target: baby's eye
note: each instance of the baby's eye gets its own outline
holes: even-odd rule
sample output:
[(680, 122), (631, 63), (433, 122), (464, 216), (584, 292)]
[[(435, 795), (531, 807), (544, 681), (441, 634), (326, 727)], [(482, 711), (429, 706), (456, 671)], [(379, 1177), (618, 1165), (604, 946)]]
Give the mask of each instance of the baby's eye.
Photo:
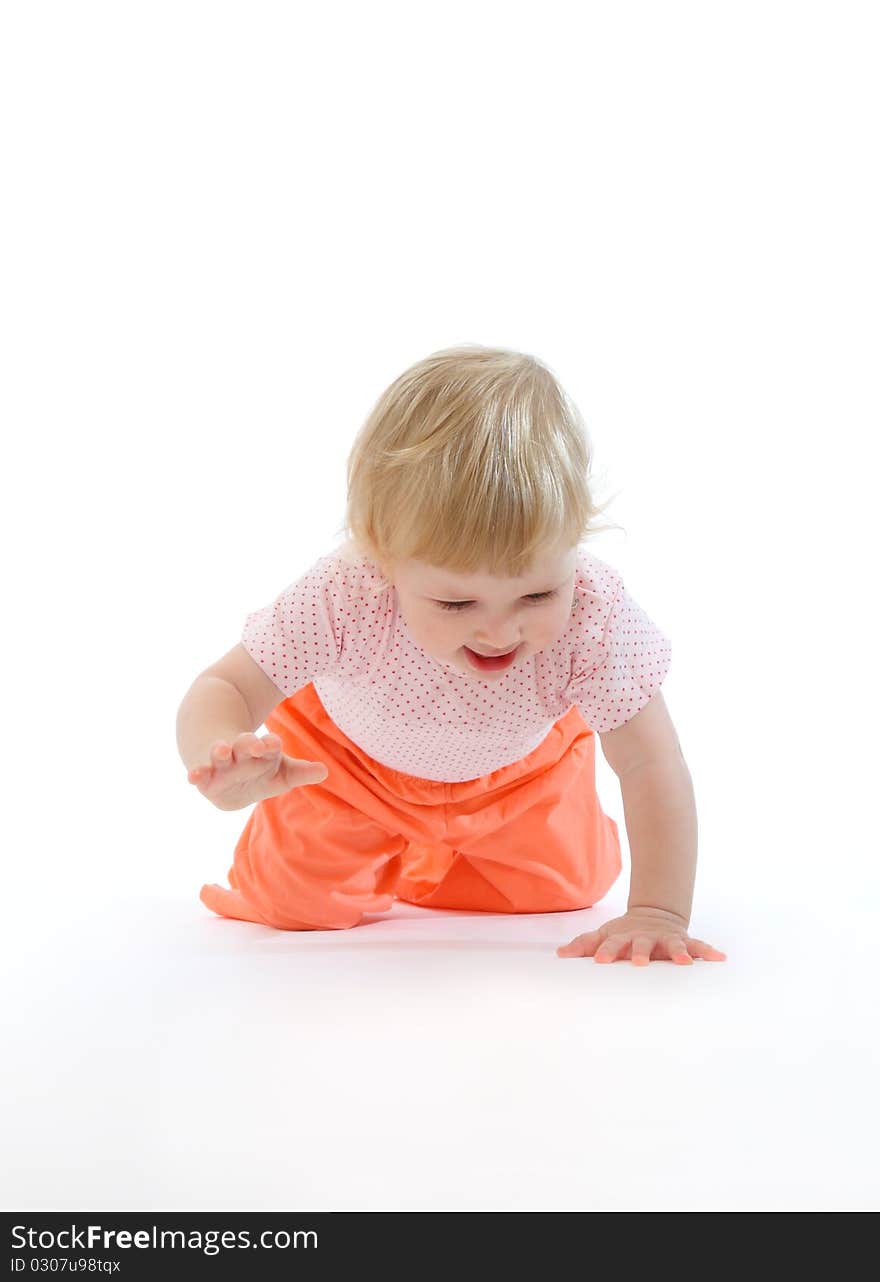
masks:
[[(473, 603), (469, 601), (453, 602), (438, 601), (436, 602), (442, 609), (449, 610), (461, 610)], [(524, 599), (534, 603), (542, 601), (553, 597), (557, 594), (557, 590), (556, 589), (543, 593), (531, 594)]]

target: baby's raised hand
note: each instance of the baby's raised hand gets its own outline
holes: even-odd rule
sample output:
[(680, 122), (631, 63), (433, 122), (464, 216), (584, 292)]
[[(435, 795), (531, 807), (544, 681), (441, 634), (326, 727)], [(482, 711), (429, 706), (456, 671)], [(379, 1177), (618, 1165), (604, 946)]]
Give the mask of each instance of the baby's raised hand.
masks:
[(200, 792), (221, 810), (236, 810), (287, 791), (294, 787), (322, 782), (329, 774), (323, 763), (292, 758), (281, 753), (281, 740), (277, 735), (268, 734), (262, 739), (253, 733), (247, 732), (238, 735), (231, 743), (220, 739), (209, 747), (210, 764), (194, 767), (188, 771), (187, 780), (198, 787)]

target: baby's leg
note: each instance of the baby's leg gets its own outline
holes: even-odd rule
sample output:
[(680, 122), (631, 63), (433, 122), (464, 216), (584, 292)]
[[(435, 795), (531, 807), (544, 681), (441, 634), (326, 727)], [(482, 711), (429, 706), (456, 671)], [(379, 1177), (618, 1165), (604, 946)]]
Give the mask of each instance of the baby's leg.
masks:
[(255, 922), (286, 930), (340, 929), (357, 925), (365, 914), (390, 910), (406, 841), (351, 807), (344, 799), (321, 785), (309, 785), (257, 803), (239, 839), (229, 877), (231, 889), (211, 884), (203, 886), (199, 896), (206, 907), (223, 916)]
[[(257, 911), (244, 900), (240, 892), (234, 889), (226, 889), (216, 883), (202, 885), (199, 897), (206, 907), (221, 916), (255, 922), (265, 925), (269, 924)], [(301, 929), (310, 929), (304, 924)]]
[(573, 707), (525, 762), (516, 763), (480, 780), (451, 785), (445, 807), (444, 839), (452, 854), (414, 847), (405, 859), (397, 895), (425, 907), (466, 909), (493, 912), (542, 913), (576, 910), (594, 905), (606, 895), (622, 871), (618, 826), (603, 810), (595, 785), (595, 737)]

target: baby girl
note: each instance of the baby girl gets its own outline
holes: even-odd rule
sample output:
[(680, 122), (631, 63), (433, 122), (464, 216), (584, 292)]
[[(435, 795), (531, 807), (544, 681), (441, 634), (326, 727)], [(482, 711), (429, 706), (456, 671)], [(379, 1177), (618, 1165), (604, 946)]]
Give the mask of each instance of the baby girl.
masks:
[(618, 572), (585, 548), (603, 508), (591, 494), (590, 449), (581, 415), (547, 367), (531, 355), (466, 344), (437, 352), (404, 371), (379, 397), (348, 454), (346, 539), (245, 621), (240, 642), (196, 677), (178, 709), (177, 742), (191, 785), (222, 811), (253, 807), (235, 848), (227, 886), (203, 885), (200, 900), (217, 914), (285, 930), (346, 929), (391, 908), (394, 898), (425, 907), (504, 913), (563, 913), (599, 903), (623, 869), (618, 827), (601, 809), (595, 782), (596, 741), (620, 781), (631, 864), (627, 912), (557, 948), (557, 955), (613, 962), (724, 960), (725, 954), (689, 933), (697, 854), (697, 817), (691, 776), (660, 688), (670, 666), (671, 642), (627, 592)]

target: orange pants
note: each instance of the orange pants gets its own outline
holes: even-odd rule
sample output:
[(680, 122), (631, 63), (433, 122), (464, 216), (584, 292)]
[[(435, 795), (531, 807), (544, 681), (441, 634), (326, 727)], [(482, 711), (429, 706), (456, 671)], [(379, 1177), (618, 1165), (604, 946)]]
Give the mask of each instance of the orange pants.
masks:
[(479, 778), (461, 782), (432, 781), (393, 770), (369, 756), (333, 722), (311, 682), (275, 708), (264, 725), (280, 737), (285, 755), (324, 762), (330, 774), (322, 783), (297, 787), (255, 805), (235, 848), (228, 889), (212, 883), (201, 888), (201, 902), (218, 914), (287, 930), (335, 929), (356, 926), (366, 914), (388, 911), (395, 897), (418, 906), (502, 913), (544, 913), (585, 908), (599, 901), (616, 881), (622, 866), (617, 824), (601, 808), (595, 785), (595, 736), (575, 706), (556, 722), (540, 745), (526, 757)]

